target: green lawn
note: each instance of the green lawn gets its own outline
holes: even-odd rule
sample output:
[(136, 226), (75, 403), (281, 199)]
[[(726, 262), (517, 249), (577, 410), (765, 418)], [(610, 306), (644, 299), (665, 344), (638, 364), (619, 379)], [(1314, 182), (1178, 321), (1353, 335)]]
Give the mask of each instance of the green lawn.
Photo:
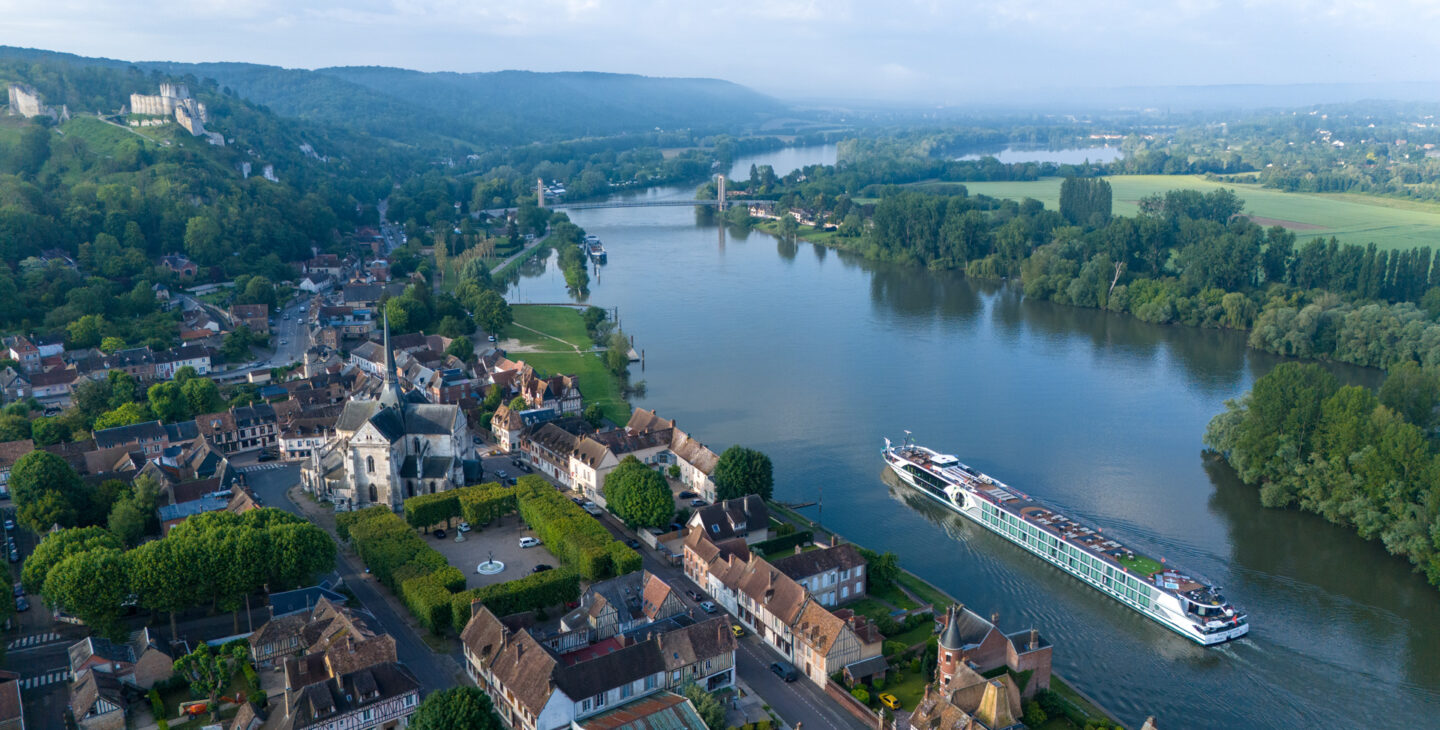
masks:
[[(1112, 208), (1116, 215), (1134, 215), (1139, 200), (1146, 195), (1176, 189), (1193, 189), (1206, 192), (1223, 187), (1234, 189), (1245, 202), (1245, 213), (1262, 219), (1262, 225), (1277, 222), (1292, 228), (1301, 241), (1317, 236), (1334, 236), (1343, 242), (1362, 244), (1373, 242), (1383, 249), (1405, 248), (1433, 244), (1440, 235), (1440, 204), (1353, 194), (1323, 194), (1289, 193), (1256, 185), (1210, 182), (1199, 176), (1125, 175), (1108, 177), (1114, 191)], [(970, 193), (1017, 199), (1029, 197), (1042, 201), (1049, 209), (1057, 209), (1061, 179), (1049, 178), (1037, 181), (1009, 182), (964, 182)]]
[(1116, 560), (1131, 572), (1143, 576), (1148, 576), (1163, 569), (1163, 566), (1158, 562), (1144, 555), (1136, 554), (1134, 558), (1120, 558)]
[(881, 600), (889, 603), (900, 609), (907, 610), (918, 608), (918, 605), (896, 586), (889, 586), (881, 590), (871, 589), (871, 595)]
[(619, 425), (628, 422), (631, 411), (629, 404), (624, 400), (617, 381), (597, 355), (589, 353), (578, 354), (573, 353), (516, 353), (513, 358), (521, 359), (533, 366), (538, 373), (546, 376), (556, 374), (578, 375), (580, 389), (586, 404), (599, 403), (606, 417)]
[(889, 616), (893, 610), (891, 607), (874, 598), (866, 598), (861, 600), (848, 603), (844, 607), (853, 610), (858, 614), (873, 620), (883, 616)]
[(546, 351), (565, 351), (570, 349), (548, 337), (541, 336), (529, 330), (537, 330), (583, 350), (589, 350), (593, 344), (587, 331), (580, 311), (567, 307), (520, 305), (512, 305), (514, 323), (522, 327), (511, 326), (506, 329), (505, 336), (515, 338), (523, 344), (542, 348)]
[(901, 571), (898, 581), (913, 594), (930, 604), (937, 611), (942, 611), (953, 602), (948, 596), (924, 581), (905, 571)]
[(904, 676), (898, 682), (894, 682), (894, 667), (891, 671), (884, 689), (872, 694), (877, 694), (881, 692), (893, 694), (899, 701), (903, 710), (910, 711), (914, 710), (923, 696), (926, 683), (929, 678), (925, 676), (923, 672), (910, 672), (907, 665), (904, 671)]

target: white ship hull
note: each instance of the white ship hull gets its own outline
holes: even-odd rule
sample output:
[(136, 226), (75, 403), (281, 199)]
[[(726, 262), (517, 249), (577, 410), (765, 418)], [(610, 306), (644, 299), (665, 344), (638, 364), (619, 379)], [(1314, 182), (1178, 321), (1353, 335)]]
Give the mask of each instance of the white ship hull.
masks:
[(1164, 591), (1153, 590), (1151, 594), (1151, 607), (1143, 606), (1126, 598), (1058, 556), (1034, 543), (1019, 541), (982, 519), (980, 501), (972, 496), (964, 488), (953, 485), (946, 488), (946, 495), (942, 496), (918, 482), (903, 466), (904, 461), (887, 453), (885, 457), (887, 465), (894, 474), (914, 489), (1014, 545), (1023, 549), (1095, 589), (1102, 594), (1191, 640), (1202, 645), (1215, 645), (1243, 636), (1249, 632), (1249, 622), (1240, 623), (1232, 629), (1207, 633), (1201, 630), (1186, 615), (1177, 597)]

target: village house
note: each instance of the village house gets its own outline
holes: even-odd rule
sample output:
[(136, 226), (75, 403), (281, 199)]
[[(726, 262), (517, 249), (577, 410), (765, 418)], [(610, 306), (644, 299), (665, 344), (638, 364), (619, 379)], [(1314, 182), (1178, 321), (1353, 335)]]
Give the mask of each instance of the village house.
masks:
[(234, 327), (247, 326), (254, 334), (269, 335), (269, 308), (267, 304), (237, 304), (230, 307), (229, 314)]
[(668, 462), (680, 467), (680, 479), (687, 489), (695, 492), (707, 502), (716, 502), (718, 497), (717, 490), (712, 474), (719, 458), (713, 451), (678, 428), (674, 422), (658, 416), (654, 411), (636, 408), (625, 426), (626, 431), (632, 433), (670, 432), (670, 442), (667, 453), (661, 463)]
[(677, 592), (657, 576), (646, 571), (639, 571), (593, 584), (581, 599), (580, 605), (561, 619), (561, 631), (588, 629), (591, 642), (607, 639), (617, 634), (682, 613), (686, 610)]
[(53, 370), (46, 372), (36, 372), (29, 376), (31, 394), (38, 400), (68, 404), (72, 389), (79, 374), (73, 369), (66, 368)]
[(0, 442), (0, 497), (9, 496), (9, 481), (10, 471), (18, 459), (34, 450), (34, 442), (30, 439)]
[(156, 683), (172, 676), (175, 657), (167, 644), (163, 644), (147, 627), (131, 633), (129, 643), (117, 644), (100, 637), (88, 637), (68, 647), (69, 666), (72, 676), (77, 677), (92, 671), (109, 675), (127, 685), (147, 690)]
[[(567, 488), (573, 488), (573, 481), (570, 471), (570, 460), (578, 442), (578, 435), (567, 430), (554, 421), (543, 424), (523, 440), (523, 449), (528, 455), (530, 464), (544, 474)], [(508, 440), (509, 434), (507, 430), (506, 435)]]
[(826, 606), (831, 607), (866, 597), (866, 562), (854, 545), (844, 543), (807, 551), (803, 551), (800, 546), (796, 546), (794, 554), (777, 558), (771, 561), (772, 565), (808, 589), (817, 601)]
[(1052, 649), (1050, 642), (1040, 636), (1038, 630), (1032, 629), (1006, 634), (1000, 631), (993, 621), (987, 620), (960, 604), (949, 609), (941, 621), (945, 624), (940, 638), (943, 666), (945, 656), (950, 656), (954, 664), (967, 665), (982, 674), (1006, 666), (1012, 673), (1033, 672), (1024, 689), (1024, 698), (1028, 699), (1037, 692), (1050, 688)]
[(276, 446), (279, 430), (279, 418), (276, 405), (260, 403), (249, 406), (236, 406), (227, 411), (196, 416), (195, 421), (201, 435), (211, 444), (227, 455), (241, 453)]
[(571, 471), (574, 482), (574, 488), (584, 493), (586, 497), (603, 507), (606, 503), (603, 492), (605, 479), (626, 456), (633, 456), (643, 463), (652, 465), (660, 462), (658, 458), (668, 447), (671, 435), (669, 431), (655, 431), (640, 433), (629, 433), (623, 429), (586, 435), (580, 438), (571, 457)]
[(70, 712), (80, 730), (123, 730), (127, 727), (126, 718), (128, 703), (124, 687), (118, 679), (107, 673), (88, 671), (76, 679), (71, 688)]
[(7, 358), (18, 362), (22, 370), (28, 373), (33, 373), (41, 369), (42, 356), (38, 347), (33, 344), (25, 335), (15, 335), (5, 338), (6, 352)]
[(377, 630), (374, 616), (362, 610), (347, 608), (323, 596), (305, 610), (278, 615), (261, 626), (248, 638), (252, 659), (259, 666), (269, 666), (278, 660), (314, 653), (331, 654), (335, 660), (354, 664), (358, 653), (377, 661), (396, 661), (394, 638)]
[(527, 630), (512, 630), (482, 604), (476, 604), (471, 618), (461, 635), (467, 673), (492, 699), (503, 724), (512, 730), (556, 730), (581, 726), (586, 719), (642, 697), (678, 690), (691, 681), (709, 692), (733, 685), (736, 641), (725, 618), (718, 617), (662, 633), (651, 632), (645, 639), (621, 634), (606, 640), (601, 651), (585, 649), (578, 660), (570, 661), (541, 644)]
[(385, 287), (378, 284), (345, 284), (341, 292), (341, 304), (348, 307), (356, 307), (373, 308), (377, 306), (385, 293)]
[(823, 687), (832, 675), (855, 663), (881, 654), (882, 638), (877, 630), (851, 612), (833, 613), (812, 597), (807, 589), (761, 558), (748, 552), (740, 538), (730, 538), (724, 548), (714, 543), (693, 527), (684, 542), (684, 564), (687, 575), (717, 601), (728, 608), (772, 650), (794, 665), (810, 680)]
[(0, 670), (0, 730), (24, 730), (24, 711), (20, 688), (21, 675), (17, 672)]
[(181, 277), (194, 277), (198, 272), (198, 266), (184, 255), (178, 254), (168, 254), (160, 258), (160, 262), (163, 267)]
[(0, 402), (10, 403), (32, 397), (33, 393), (31, 383), (26, 375), (12, 367), (6, 366), (0, 373)]
[(153, 359), (154, 377), (159, 380), (170, 380), (174, 378), (177, 371), (185, 367), (190, 367), (195, 369), (197, 375), (209, 375), (212, 361), (212, 351), (207, 347), (199, 345), (185, 345), (155, 354)]
[(340, 277), (345, 272), (346, 267), (343, 261), (337, 254), (325, 253), (314, 256), (302, 263), (302, 273), (309, 274), (323, 274), (333, 277)]
[(336, 282), (335, 277), (327, 273), (310, 273), (305, 275), (298, 284), (297, 288), (308, 293), (317, 294), (329, 291), (334, 287)]
[(748, 544), (753, 544), (769, 538), (770, 518), (765, 500), (757, 495), (747, 495), (743, 498), (728, 500), (698, 508), (687, 521), (686, 526), (695, 529), (712, 541), (719, 541), (734, 538), (741, 538)]

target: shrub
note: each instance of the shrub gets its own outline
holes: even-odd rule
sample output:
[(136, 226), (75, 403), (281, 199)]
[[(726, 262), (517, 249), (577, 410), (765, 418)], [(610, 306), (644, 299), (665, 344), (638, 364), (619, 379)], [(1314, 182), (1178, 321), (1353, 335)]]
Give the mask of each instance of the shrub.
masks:
[(891, 659), (896, 657), (905, 652), (908, 647), (904, 642), (896, 641), (885, 641), (882, 646), (884, 656)]
[(1047, 722), (1049, 716), (1041, 707), (1038, 702), (1032, 700), (1024, 703), (1023, 720), (1026, 725), (1033, 728), (1037, 728)]
[(813, 533), (807, 530), (773, 538), (753, 544), (750, 548), (752, 552), (758, 552), (764, 555), (773, 555), (793, 551), (794, 547), (812, 542)]
[(498, 617), (578, 600), (580, 595), (580, 578), (573, 569), (563, 568), (534, 574), (516, 580), (461, 592), (453, 595), (451, 599), (452, 619), (456, 627), (463, 627), (469, 620), (471, 613), (470, 604), (478, 599)]
[(885, 678), (877, 676), (872, 682), (871, 685), (873, 689), (878, 692), (884, 690), (886, 685)]
[(869, 704), (870, 700), (870, 695), (865, 689), (858, 687), (851, 690), (850, 694), (857, 700), (864, 704)]
[(405, 520), (412, 528), (426, 528), (443, 523), (448, 524), (452, 520), (461, 516), (460, 499), (456, 489), (434, 494), (424, 494), (409, 498), (404, 501)]
[(407, 580), (402, 586), (400, 594), (407, 607), (428, 630), (435, 634), (442, 634), (451, 624), (451, 592), (438, 582), (433, 574), (428, 574)]

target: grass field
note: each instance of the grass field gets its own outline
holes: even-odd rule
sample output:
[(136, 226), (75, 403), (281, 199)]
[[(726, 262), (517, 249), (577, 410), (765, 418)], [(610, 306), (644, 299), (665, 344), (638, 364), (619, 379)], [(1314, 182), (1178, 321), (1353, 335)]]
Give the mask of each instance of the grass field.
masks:
[[(589, 351), (591, 343), (579, 311), (566, 307), (516, 306), (513, 310), (515, 322), (543, 333), (544, 335), (513, 325), (507, 329), (505, 336), (514, 338), (523, 345), (539, 348), (540, 352), (516, 352), (511, 357), (529, 363), (540, 375), (572, 374), (578, 377), (580, 389), (586, 404), (599, 403), (607, 419), (622, 425), (629, 420), (631, 408), (624, 398), (618, 382), (597, 354)], [(582, 353), (557, 341), (553, 337), (581, 347)]]
[[(1195, 176), (1127, 175), (1108, 177), (1113, 189), (1113, 212), (1118, 215), (1134, 215), (1139, 200), (1146, 195), (1176, 189), (1193, 189), (1205, 192), (1223, 187), (1233, 188), (1245, 202), (1245, 213), (1258, 218), (1263, 226), (1278, 223), (1294, 230), (1301, 242), (1315, 236), (1335, 237), (1343, 242), (1359, 244), (1375, 243), (1383, 250), (1427, 245), (1432, 246), (1440, 239), (1440, 204), (1353, 194), (1315, 194), (1289, 193), (1252, 185), (1220, 184)], [(1017, 199), (1029, 197), (1042, 201), (1048, 209), (1057, 209), (1061, 179), (1052, 178), (1031, 182), (965, 182), (970, 193)]]

